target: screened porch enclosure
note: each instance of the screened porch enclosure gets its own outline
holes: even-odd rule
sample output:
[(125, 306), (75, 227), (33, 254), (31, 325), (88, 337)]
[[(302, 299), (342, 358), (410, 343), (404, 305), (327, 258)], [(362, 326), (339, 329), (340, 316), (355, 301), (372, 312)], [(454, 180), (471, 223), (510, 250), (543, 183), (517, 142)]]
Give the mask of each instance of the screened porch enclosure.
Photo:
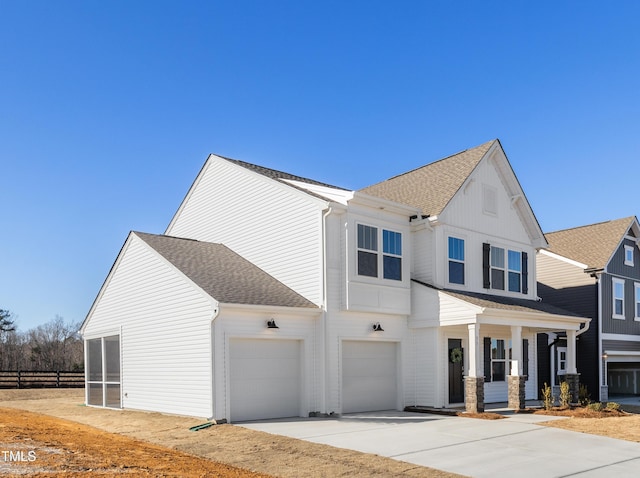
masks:
[(118, 335), (86, 340), (87, 384), (86, 392), (88, 405), (115, 408), (121, 408), (121, 382), (120, 359), (120, 339)]

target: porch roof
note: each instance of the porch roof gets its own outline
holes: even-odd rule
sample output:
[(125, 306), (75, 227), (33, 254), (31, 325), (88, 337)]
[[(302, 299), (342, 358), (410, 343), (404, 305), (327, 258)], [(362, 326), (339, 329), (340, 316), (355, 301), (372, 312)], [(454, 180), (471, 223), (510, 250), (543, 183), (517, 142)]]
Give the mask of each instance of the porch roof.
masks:
[(438, 294), (440, 298), (440, 325), (459, 325), (471, 323), (480, 323), (500, 325), (522, 325), (528, 327), (549, 330), (579, 330), (582, 325), (588, 326), (591, 319), (583, 317), (545, 302), (473, 292), (439, 288), (413, 279), (414, 283), (420, 284)]

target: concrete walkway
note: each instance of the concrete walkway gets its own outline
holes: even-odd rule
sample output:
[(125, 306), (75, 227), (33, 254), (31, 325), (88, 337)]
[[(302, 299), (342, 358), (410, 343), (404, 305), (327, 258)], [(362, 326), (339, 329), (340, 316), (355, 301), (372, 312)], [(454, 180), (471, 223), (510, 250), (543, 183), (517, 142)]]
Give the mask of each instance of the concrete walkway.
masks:
[(328, 445), (380, 455), (411, 463), (474, 477), (581, 477), (640, 477), (640, 444), (537, 425), (539, 422), (563, 418), (526, 414), (513, 414), (502, 420), (488, 420), (415, 413), (390, 411), (345, 415), (340, 418), (283, 419), (241, 423), (243, 427)]

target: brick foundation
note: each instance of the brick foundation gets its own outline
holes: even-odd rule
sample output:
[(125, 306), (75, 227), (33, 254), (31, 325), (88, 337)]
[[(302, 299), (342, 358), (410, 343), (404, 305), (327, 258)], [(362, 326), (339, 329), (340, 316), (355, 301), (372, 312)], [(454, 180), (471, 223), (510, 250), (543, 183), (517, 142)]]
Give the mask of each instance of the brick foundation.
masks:
[(465, 408), (468, 413), (480, 413), (484, 412), (484, 377), (465, 377)]

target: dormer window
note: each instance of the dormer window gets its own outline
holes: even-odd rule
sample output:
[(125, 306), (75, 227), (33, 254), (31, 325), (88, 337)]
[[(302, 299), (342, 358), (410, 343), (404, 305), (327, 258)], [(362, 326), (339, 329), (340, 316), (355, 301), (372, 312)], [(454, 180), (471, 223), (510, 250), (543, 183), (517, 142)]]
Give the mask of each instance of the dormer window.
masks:
[(625, 245), (624, 247), (625, 253), (625, 257), (624, 264), (628, 266), (634, 266), (634, 248), (631, 246)]
[[(358, 224), (357, 229), (357, 267), (358, 275), (377, 278), (379, 277), (379, 270), (382, 269), (382, 277), (386, 279), (402, 281), (402, 234), (398, 232), (382, 229), (381, 234), (381, 239), (379, 236), (380, 232), (379, 228), (362, 224)], [(379, 250), (379, 243), (382, 243), (382, 251)]]

